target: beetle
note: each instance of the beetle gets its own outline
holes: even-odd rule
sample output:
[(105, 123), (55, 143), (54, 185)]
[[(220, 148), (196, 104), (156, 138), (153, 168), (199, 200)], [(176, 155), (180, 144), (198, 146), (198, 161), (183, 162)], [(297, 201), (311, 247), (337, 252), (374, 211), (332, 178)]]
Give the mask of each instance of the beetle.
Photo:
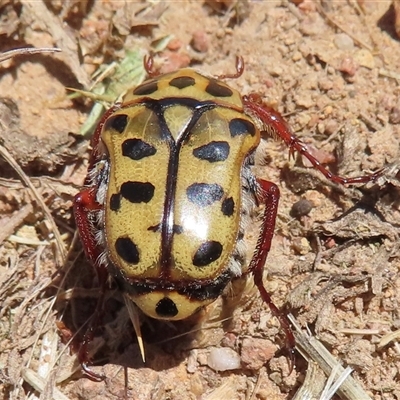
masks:
[[(256, 177), (252, 172), (255, 151), (262, 140), (272, 137), (282, 140), (288, 147), (291, 155), (296, 151), (308, 159), (325, 177), (338, 184), (353, 184), (374, 181), (380, 173), (350, 179), (334, 175), (309, 153), (305, 145), (293, 134), (288, 124), (279, 113), (262, 102), (258, 94), (242, 96), (222, 80), (240, 77), (245, 66), (241, 57), (237, 58), (236, 73), (212, 78), (187, 68), (159, 76), (154, 70), (152, 57), (144, 61), (150, 79), (130, 90), (104, 114), (94, 133), (87, 177), (83, 189), (74, 197), (74, 212), (77, 226), (87, 257), (95, 267), (101, 284), (101, 293), (95, 314), (82, 342), (79, 357), (84, 372), (94, 380), (103, 379), (89, 368), (88, 345), (93, 338), (94, 327), (100, 322), (107, 278), (111, 276), (128, 299), (149, 316), (156, 319), (175, 320), (185, 319), (218, 298), (230, 282), (251, 273), (263, 301), (267, 303), (285, 330), (293, 362), (294, 338), (287, 318), (273, 303), (263, 284), (263, 270), (272, 241), (279, 200), (279, 190), (276, 184)], [(251, 260), (246, 259), (244, 235), (251, 222), (250, 215), (253, 209), (262, 210), (260, 230)]]

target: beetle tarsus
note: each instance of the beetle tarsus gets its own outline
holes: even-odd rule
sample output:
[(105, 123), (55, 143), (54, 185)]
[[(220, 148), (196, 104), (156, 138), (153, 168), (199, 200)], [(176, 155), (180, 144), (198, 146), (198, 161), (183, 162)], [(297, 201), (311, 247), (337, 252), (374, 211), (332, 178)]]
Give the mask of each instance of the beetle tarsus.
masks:
[(236, 79), (240, 77), (243, 74), (245, 66), (244, 60), (242, 56), (238, 55), (236, 58), (235, 69), (236, 67), (236, 72), (231, 74), (224, 74), (217, 76), (217, 79)]
[(105, 380), (106, 378), (106, 376), (105, 375), (96, 373), (90, 369), (87, 363), (81, 363), (81, 367), (86, 377), (91, 380), (95, 382), (101, 382)]
[(159, 70), (154, 68), (154, 57), (152, 53), (149, 53), (151, 54), (145, 56), (144, 59), (144, 66), (145, 70), (150, 78), (153, 78), (159, 75), (160, 74)]

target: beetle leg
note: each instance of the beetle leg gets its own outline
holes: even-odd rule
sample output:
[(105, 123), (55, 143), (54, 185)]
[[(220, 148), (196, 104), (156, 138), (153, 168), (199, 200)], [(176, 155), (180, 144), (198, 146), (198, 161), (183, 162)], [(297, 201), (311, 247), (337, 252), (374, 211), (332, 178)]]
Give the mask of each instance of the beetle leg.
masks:
[(264, 129), (261, 133), (263, 137), (271, 137), (277, 139), (281, 139), (289, 148), (290, 155), (293, 155), (294, 151), (298, 152), (309, 160), (313, 167), (320, 171), (326, 178), (337, 184), (352, 184), (373, 182), (382, 175), (383, 170), (379, 170), (373, 174), (350, 178), (346, 177), (342, 177), (334, 174), (324, 167), (308, 150), (306, 145), (298, 138), (294, 134), (288, 124), (279, 112), (262, 102), (260, 96), (256, 94), (252, 94), (247, 96), (243, 96), (243, 101), (246, 111), (251, 115), (255, 116), (262, 124)]
[(257, 179), (259, 189), (257, 195), (261, 204), (265, 205), (262, 221), (260, 236), (259, 236), (255, 251), (249, 266), (249, 271), (253, 272), (254, 282), (258, 289), (262, 299), (269, 307), (272, 313), (279, 321), (286, 335), (286, 345), (290, 354), (290, 372), (292, 371), (295, 359), (294, 351), (295, 341), (293, 333), (291, 329), (289, 320), (285, 314), (281, 312), (273, 302), (270, 296), (266, 290), (263, 283), (263, 273), (266, 260), (271, 247), (277, 213), (280, 194), (278, 186), (273, 183), (261, 179)]
[(104, 302), (108, 273), (106, 265), (102, 264), (100, 261), (101, 252), (96, 242), (93, 230), (93, 226), (87, 213), (101, 209), (101, 206), (95, 201), (96, 191), (97, 187), (90, 187), (83, 190), (74, 197), (74, 209), (75, 219), (78, 227), (85, 252), (88, 258), (95, 267), (100, 285), (100, 292), (94, 314), (84, 334), (78, 353), (78, 358), (82, 368), (88, 378), (94, 381), (101, 381), (105, 379), (105, 376), (96, 373), (90, 370), (88, 366), (90, 359), (88, 350), (89, 344), (93, 341), (95, 329), (100, 325), (103, 316), (104, 308)]
[(95, 201), (96, 191), (96, 186), (84, 189), (75, 196), (74, 201), (74, 213), (76, 222), (84, 249), (89, 260), (95, 265), (100, 254), (100, 251), (95, 241), (92, 224), (87, 214), (92, 211), (100, 210), (101, 206)]
[(245, 65), (244, 60), (242, 56), (237, 56), (236, 58), (235, 69), (236, 67), (236, 72), (232, 74), (225, 74), (219, 75), (218, 74), (217, 79), (236, 79), (238, 78), (243, 74)]
[(95, 312), (88, 328), (85, 333), (78, 352), (78, 359), (81, 365), (82, 370), (89, 379), (96, 382), (100, 382), (105, 380), (106, 376), (102, 374), (98, 374), (90, 369), (89, 364), (91, 363), (88, 350), (89, 344), (93, 341), (95, 329), (99, 326), (102, 318), (103, 310), (104, 296), (103, 292), (99, 297)]
[(154, 68), (154, 59), (153, 54), (150, 53), (149, 55), (144, 57), (144, 66), (145, 70), (150, 78), (153, 78), (159, 75), (161, 75), (160, 74), (159, 70)]

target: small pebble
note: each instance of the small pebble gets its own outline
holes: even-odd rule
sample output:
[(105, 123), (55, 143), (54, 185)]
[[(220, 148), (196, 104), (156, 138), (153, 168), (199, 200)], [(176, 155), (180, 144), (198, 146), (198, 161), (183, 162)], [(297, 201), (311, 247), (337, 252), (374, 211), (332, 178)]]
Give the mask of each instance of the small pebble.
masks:
[(273, 357), (278, 348), (276, 345), (269, 340), (265, 339), (249, 338), (245, 338), (242, 343), (241, 356), (242, 364), (245, 369), (255, 370), (259, 370), (263, 365)]
[(293, 204), (293, 205), (290, 212), (290, 215), (295, 218), (298, 218), (305, 215), (309, 214), (313, 207), (313, 205), (309, 200), (305, 199), (302, 199)]
[(310, 93), (299, 93), (299, 94), (295, 96), (295, 101), (298, 107), (301, 108), (305, 108), (307, 109), (315, 106), (315, 102), (312, 97)]
[(301, 33), (307, 36), (316, 36), (320, 37), (326, 30), (326, 26), (324, 20), (319, 15), (315, 14), (311, 15), (309, 15), (304, 18), (301, 22), (299, 28)]
[(282, 67), (276, 63), (273, 63), (267, 66), (267, 72), (273, 77), (277, 77), (283, 74), (284, 71)]
[(341, 50), (352, 50), (354, 47), (354, 42), (352, 38), (346, 34), (344, 33), (339, 33), (335, 35), (334, 39), (334, 43), (337, 48)]
[(400, 124), (400, 106), (398, 107), (393, 107), (389, 115), (389, 122), (392, 124)]
[(338, 70), (347, 74), (348, 76), (353, 77), (356, 73), (358, 69), (359, 66), (355, 59), (351, 57), (346, 57), (342, 59), (338, 68)]
[(193, 373), (197, 370), (198, 362), (197, 358), (198, 354), (198, 350), (194, 349), (189, 353), (189, 356), (187, 360), (187, 372), (189, 373)]
[(192, 48), (197, 51), (201, 53), (205, 53), (208, 51), (209, 47), (209, 38), (207, 34), (203, 31), (197, 31), (193, 33), (191, 43)]
[(210, 350), (210, 352), (208, 356), (207, 363), (209, 367), (216, 371), (225, 371), (230, 370), (239, 369), (241, 365), (240, 358), (239, 354), (231, 348), (223, 347), (225, 348), (217, 348), (215, 347)]
[(167, 73), (175, 71), (181, 68), (185, 68), (185, 67), (189, 66), (191, 59), (188, 54), (184, 53), (179, 53), (167, 51), (166, 51), (161, 54), (166, 57), (166, 60), (160, 69), (160, 73)]
[(333, 83), (331, 79), (327, 78), (323, 78), (319, 80), (318, 83), (319, 88), (324, 91), (328, 91), (328, 90), (332, 89), (333, 85)]
[(168, 50), (175, 51), (179, 50), (182, 46), (183, 44), (180, 39), (174, 38), (170, 40), (167, 46)]
[(292, 59), (295, 63), (296, 62), (302, 59), (303, 58), (301, 52), (297, 51), (293, 54)]
[(339, 126), (337, 121), (333, 119), (329, 119), (325, 124), (325, 129), (324, 133), (327, 135), (330, 135), (336, 132)]

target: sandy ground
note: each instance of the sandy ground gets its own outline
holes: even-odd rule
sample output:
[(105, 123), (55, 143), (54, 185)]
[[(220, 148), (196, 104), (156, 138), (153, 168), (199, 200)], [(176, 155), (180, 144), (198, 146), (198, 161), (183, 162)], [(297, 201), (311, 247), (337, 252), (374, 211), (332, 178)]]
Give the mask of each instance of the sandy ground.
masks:
[[(94, 371), (107, 375), (105, 382), (95, 383), (83, 377), (74, 352), (87, 320), (92, 315), (98, 294), (95, 272), (84, 259), (71, 212), (72, 200), (84, 180), (89, 154), (87, 137), (79, 133), (94, 103), (88, 98), (72, 99), (66, 87), (91, 90), (94, 80), (113, 83), (124, 80), (110, 72), (103, 80), (92, 75), (101, 66), (120, 63), (132, 53), (137, 79), (143, 79), (142, 58), (153, 50), (156, 66), (165, 73), (188, 65), (213, 76), (234, 72), (235, 56), (240, 55), (245, 59), (245, 72), (240, 78), (226, 82), (243, 94), (259, 93), (265, 102), (283, 113), (292, 128), (319, 160), (341, 176), (358, 176), (386, 167), (379, 181), (345, 189), (331, 184), (299, 157), (290, 161), (284, 144), (270, 140), (260, 148), (262, 162), (254, 168), (256, 175), (280, 185), (281, 199), (273, 247), (266, 264), (266, 285), (275, 303), (294, 314), (301, 326), (308, 328), (342, 364), (354, 368), (353, 377), (372, 399), (400, 399), (399, 364), (399, 235), (400, 213), (398, 172), (400, 129), (400, 44), (394, 28), (394, 9), (390, 1), (328, 2), (317, 3), (307, 0), (297, 6), (286, 1), (148, 2), (78, 1), (4, 1), (0, 1), (0, 52), (26, 46), (61, 48), (61, 53), (18, 56), (0, 63), (0, 159), (0, 216), (3, 230), (0, 234), (0, 388), (3, 399), (118, 399), (124, 397), (143, 400), (292, 399), (303, 382), (309, 364), (298, 354), (290, 376), (283, 332), (249, 281), (241, 296), (221, 299), (192, 320), (177, 324), (156, 322), (141, 315), (142, 332), (146, 350), (146, 365), (142, 362), (133, 328), (119, 292), (109, 290), (104, 326), (97, 331), (93, 347)], [(234, 370), (218, 371), (214, 361), (236, 365)], [(114, 100), (123, 88), (103, 89)], [(311, 204), (311, 211), (304, 216), (301, 209)], [(135, 86), (133, 77), (126, 85)]]

